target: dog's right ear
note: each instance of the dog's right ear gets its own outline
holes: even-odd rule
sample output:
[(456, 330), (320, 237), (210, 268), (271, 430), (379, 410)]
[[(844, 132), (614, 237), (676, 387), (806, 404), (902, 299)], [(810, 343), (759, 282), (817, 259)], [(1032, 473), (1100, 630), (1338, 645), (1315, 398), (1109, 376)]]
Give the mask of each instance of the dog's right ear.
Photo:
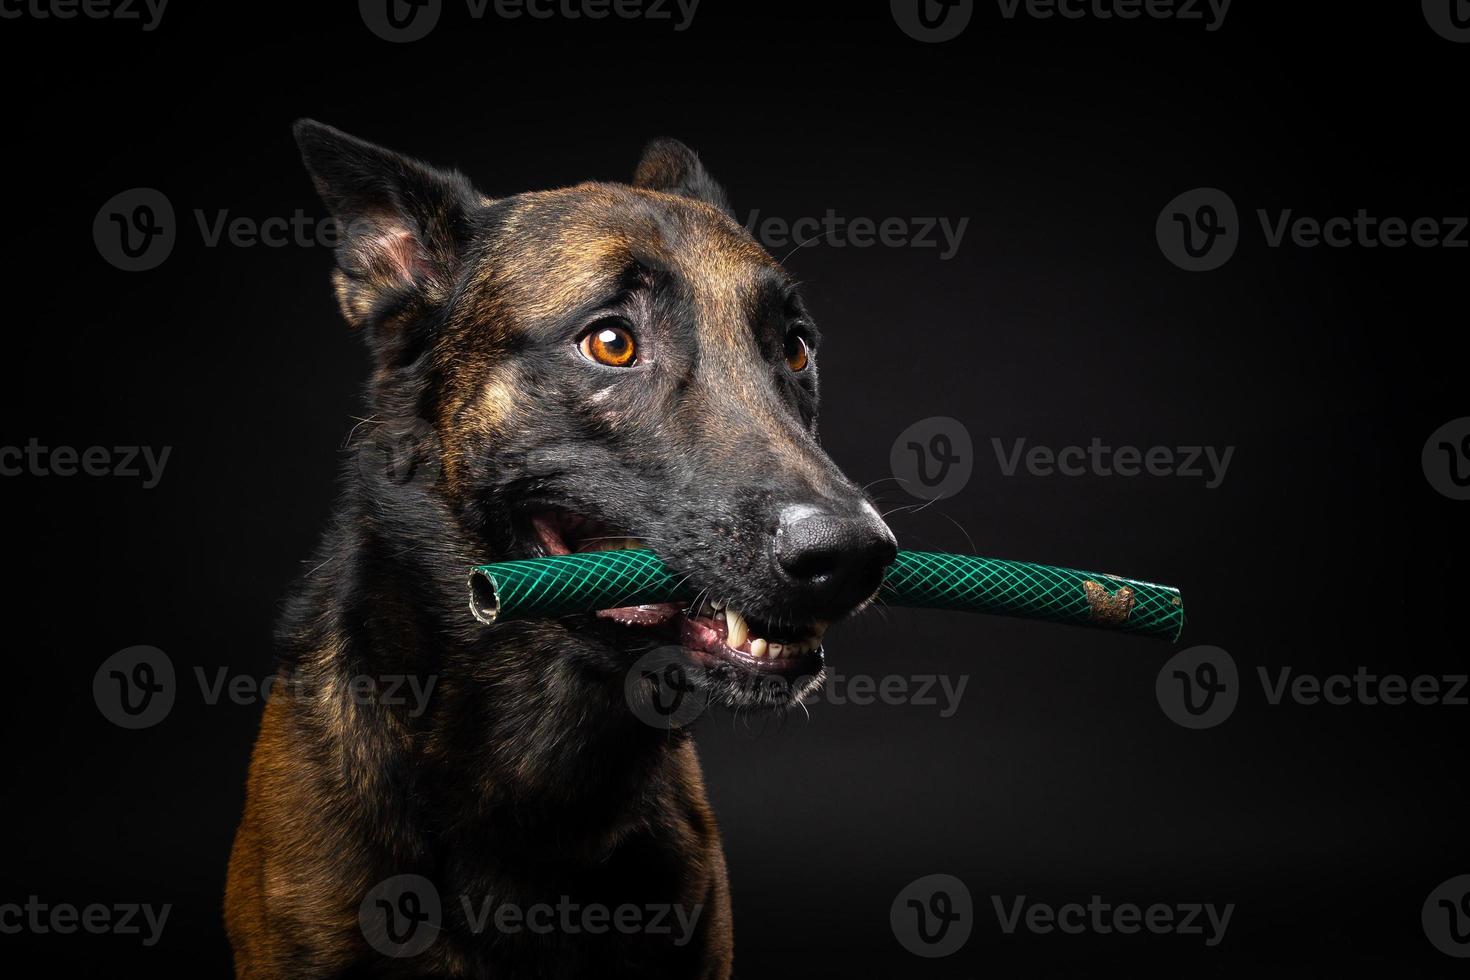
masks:
[(658, 137), (648, 144), (636, 169), (633, 186), (646, 189), (671, 193), (707, 203), (734, 217), (724, 189), (708, 173), (696, 153), (679, 140)]
[(294, 124), (294, 132), (306, 167), (319, 194), (335, 220), (337, 232), (335, 287), (344, 316), (355, 327), (388, 322), (423, 310), (448, 296), (470, 239), (470, 218), (482, 200), (462, 174), (436, 169), (313, 120), (303, 119)]

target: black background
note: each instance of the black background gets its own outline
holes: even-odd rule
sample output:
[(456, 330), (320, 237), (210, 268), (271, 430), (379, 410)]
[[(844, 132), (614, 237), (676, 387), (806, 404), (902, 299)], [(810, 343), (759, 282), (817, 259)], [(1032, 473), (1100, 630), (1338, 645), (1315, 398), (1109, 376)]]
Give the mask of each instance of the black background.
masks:
[[(647, 138), (673, 134), (697, 148), (744, 216), (969, 217), (959, 255), (942, 262), (936, 249), (814, 245), (790, 257), (823, 331), (823, 442), (859, 483), (885, 478), (897, 433), (929, 415), (958, 417), (975, 438), (975, 477), (957, 498), (891, 519), (902, 543), (1118, 571), (1184, 587), (1191, 618), (1183, 643), (1224, 646), (1242, 669), (1241, 706), (1221, 727), (1188, 732), (1163, 715), (1153, 689), (1169, 645), (1048, 625), (897, 610), (834, 631), (828, 661), (838, 674), (968, 676), (956, 715), (930, 707), (819, 703), (778, 727), (716, 715), (700, 722), (700, 746), (732, 869), (739, 976), (1088, 976), (1121, 966), (1140, 976), (1322, 976), (1348, 965), (1434, 978), (1463, 970), (1427, 942), (1418, 917), (1431, 888), (1470, 869), (1464, 824), (1464, 707), (1268, 706), (1255, 671), (1463, 673), (1464, 507), (1428, 486), (1419, 453), (1434, 428), (1465, 414), (1464, 250), (1267, 247), (1254, 211), (1439, 218), (1467, 213), (1462, 101), (1470, 48), (1437, 37), (1416, 4), (1235, 4), (1217, 32), (1197, 22), (1005, 19), (987, 2), (958, 40), (923, 45), (898, 30), (886, 3), (781, 4), (704, 0), (689, 30), (653, 21), (474, 20), (454, 1), (427, 40), (390, 45), (368, 32), (354, 6), (175, 4), (155, 31), (116, 21), (0, 20), (7, 113), (3, 445), (173, 447), (159, 487), (119, 478), (6, 477), (6, 793), (0, 901), (173, 903), (162, 941), (151, 950), (127, 936), (0, 936), (0, 957), (160, 975), (228, 975), (219, 900), (260, 706), (203, 703), (193, 668), (265, 676), (275, 609), (322, 527), (367, 360), (334, 308), (325, 247), (206, 247), (194, 216), (321, 216), (288, 129), (306, 115), (470, 175), (488, 195), (629, 176)], [(1199, 937), (1003, 934), (990, 896), (1036, 900), (1236, 903), (1225, 942), (1207, 949)], [(1065, 447), (1099, 437), (1114, 445), (1237, 447), (1226, 479), (1003, 477), (990, 439)], [(1164, 260), (1153, 223), (1171, 197), (1200, 185), (1226, 189), (1247, 226), (1239, 252), (1219, 271), (1190, 275)], [(976, 901), (975, 934), (956, 956), (924, 961), (903, 950), (888, 927), (889, 903), (909, 880), (940, 871), (963, 878)], [(92, 702), (91, 677), (107, 655), (138, 643), (166, 650), (181, 675), (180, 699), (165, 722), (141, 732), (113, 727)], [(98, 256), (92, 218), (113, 194), (141, 185), (166, 193), (178, 215), (178, 245), (155, 271), (122, 273)], [(887, 507), (915, 501), (881, 484)]]

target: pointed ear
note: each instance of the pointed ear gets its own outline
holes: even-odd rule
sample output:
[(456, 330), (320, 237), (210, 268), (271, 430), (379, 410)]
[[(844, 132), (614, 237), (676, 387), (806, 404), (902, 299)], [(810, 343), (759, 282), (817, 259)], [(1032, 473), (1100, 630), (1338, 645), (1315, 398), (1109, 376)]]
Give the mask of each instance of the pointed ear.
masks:
[(707, 172), (696, 154), (688, 146), (677, 140), (666, 138), (652, 140), (646, 147), (634, 177), (634, 186), (678, 195), (701, 201), (733, 216), (725, 191)]
[(318, 192), (336, 222), (337, 264), (334, 279), (339, 303), (348, 322), (356, 327), (409, 315), (447, 297), (471, 236), (469, 216), (481, 206), (481, 199), (463, 175), (438, 170), (315, 121), (303, 119), (295, 123), (294, 132), (305, 164)]

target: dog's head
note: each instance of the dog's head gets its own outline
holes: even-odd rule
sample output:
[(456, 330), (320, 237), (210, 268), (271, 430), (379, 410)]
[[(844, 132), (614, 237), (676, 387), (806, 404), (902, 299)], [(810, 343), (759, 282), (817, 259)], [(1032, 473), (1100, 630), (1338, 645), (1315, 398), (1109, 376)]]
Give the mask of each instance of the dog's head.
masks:
[(594, 183), (491, 200), (456, 173), (444, 173), (311, 121), (296, 127), (307, 168), (340, 227), (336, 292), (347, 320), (365, 332), (375, 360), (371, 394), (380, 422), (426, 419), (438, 458), (431, 492), (444, 500), (489, 559), (646, 546), (703, 590), (694, 604), (613, 609), (569, 621), (569, 627), (596, 639), (615, 664), (667, 637), (687, 650), (693, 678), (730, 704), (772, 703), (764, 678), (814, 678), (821, 673), (823, 630), (872, 598), (895, 551), (894, 537), (863, 493), (841, 473), (816, 442), (818, 334), (792, 278), (732, 219), (723, 194), (688, 148), (671, 140), (650, 144), (631, 185)]

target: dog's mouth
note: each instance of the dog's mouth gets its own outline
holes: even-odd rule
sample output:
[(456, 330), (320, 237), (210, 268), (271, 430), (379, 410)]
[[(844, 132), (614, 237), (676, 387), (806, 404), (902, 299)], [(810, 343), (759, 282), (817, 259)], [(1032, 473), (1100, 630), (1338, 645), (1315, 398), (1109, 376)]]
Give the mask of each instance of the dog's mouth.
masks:
[[(823, 656), (822, 640), (828, 624), (811, 620), (795, 626), (777, 625), (753, 616), (705, 592), (694, 604), (663, 603), (598, 610), (595, 616), (630, 629), (655, 634), (682, 646), (696, 663), (711, 667), (732, 665), (766, 673), (813, 673), (821, 668)], [(530, 514), (530, 529), (538, 547), (547, 556), (599, 551), (647, 548), (646, 543), (596, 520), (561, 510), (541, 510)]]

